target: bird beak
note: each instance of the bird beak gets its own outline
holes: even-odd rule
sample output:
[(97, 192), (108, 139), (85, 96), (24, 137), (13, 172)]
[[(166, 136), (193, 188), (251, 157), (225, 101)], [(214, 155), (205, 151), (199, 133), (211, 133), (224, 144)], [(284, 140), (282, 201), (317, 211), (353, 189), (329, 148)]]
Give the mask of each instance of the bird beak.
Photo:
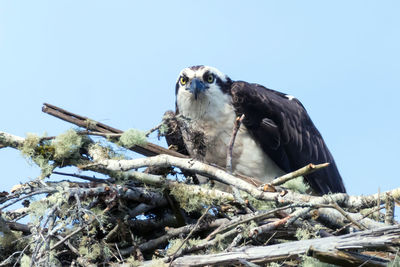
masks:
[(191, 81), (189, 88), (187, 88), (193, 95), (194, 93), (195, 99), (196, 100), (197, 100), (198, 94), (204, 91), (208, 88), (204, 83), (204, 82), (197, 78), (193, 78)]

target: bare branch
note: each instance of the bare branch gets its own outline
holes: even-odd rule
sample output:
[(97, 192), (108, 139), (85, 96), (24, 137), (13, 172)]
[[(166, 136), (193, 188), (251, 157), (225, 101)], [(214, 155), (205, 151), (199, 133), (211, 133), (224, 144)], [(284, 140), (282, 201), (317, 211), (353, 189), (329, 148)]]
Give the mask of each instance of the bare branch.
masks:
[(270, 184), (274, 186), (277, 186), (285, 183), (290, 180), (297, 178), (297, 177), (307, 175), (312, 173), (318, 170), (326, 167), (329, 166), (329, 163), (324, 163), (315, 165), (311, 163), (297, 170), (284, 175), (277, 178), (273, 180)]
[[(63, 120), (74, 124), (87, 130), (109, 134), (120, 134), (124, 132), (122, 131), (99, 122), (80, 115), (75, 114), (58, 107), (50, 104), (44, 103), (42, 109), (42, 111), (48, 114), (56, 117)], [(128, 149), (136, 152), (146, 156), (152, 156), (161, 154), (165, 154), (172, 155), (178, 157), (186, 158), (187, 156), (179, 153), (175, 151), (166, 149), (160, 146), (150, 143), (145, 144), (147, 145), (136, 145)]]
[(228, 147), (226, 161), (226, 170), (229, 172), (227, 173), (232, 173), (232, 158), (234, 145), (236, 137), (242, 122), (244, 118), (244, 114), (239, 117), (236, 118), (233, 129), (232, 133)]
[(396, 243), (400, 235), (400, 226), (391, 226), (349, 234), (341, 236), (335, 236), (323, 238), (297, 241), (275, 245), (256, 247), (243, 247), (231, 252), (204, 255), (186, 256), (175, 259), (171, 266), (188, 266), (223, 265), (238, 263), (240, 259), (258, 263), (264, 263), (278, 260), (282, 260), (297, 256), (306, 254), (311, 247), (315, 250), (326, 252), (338, 250), (367, 248), (372, 249), (383, 247), (387, 245)]

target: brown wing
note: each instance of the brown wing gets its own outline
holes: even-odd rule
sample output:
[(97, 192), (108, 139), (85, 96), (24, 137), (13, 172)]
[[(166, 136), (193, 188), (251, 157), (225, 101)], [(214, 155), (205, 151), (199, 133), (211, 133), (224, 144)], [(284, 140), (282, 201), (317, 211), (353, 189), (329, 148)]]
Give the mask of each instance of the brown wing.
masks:
[(239, 81), (233, 83), (231, 90), (233, 102), (237, 115), (245, 114), (245, 119), (243, 123), (263, 149), (280, 168), (286, 172), (290, 172), (302, 167), (310, 163), (318, 164), (327, 162), (331, 163), (328, 167), (315, 172), (305, 177), (311, 186), (317, 193), (324, 194), (331, 192), (346, 192), (342, 179), (337, 168), (334, 160), (319, 132), (314, 125), (303, 106), (297, 99), (289, 97), (282, 93), (269, 89), (257, 84), (252, 84), (245, 82)]

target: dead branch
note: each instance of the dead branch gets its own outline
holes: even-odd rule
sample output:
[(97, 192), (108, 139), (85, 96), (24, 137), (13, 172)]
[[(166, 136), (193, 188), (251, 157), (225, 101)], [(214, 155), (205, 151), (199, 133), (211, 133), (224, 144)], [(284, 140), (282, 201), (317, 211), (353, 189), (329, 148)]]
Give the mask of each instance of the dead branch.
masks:
[(301, 168), (297, 170), (284, 175), (277, 178), (273, 180), (270, 184), (274, 186), (282, 185), (283, 184), (287, 182), (300, 176), (302, 176), (310, 174), (318, 170), (326, 167), (329, 166), (329, 163), (318, 164), (316, 165), (310, 163), (304, 167)]
[[(246, 247), (240, 248), (232, 252), (219, 253), (215, 254), (207, 255), (185, 256), (174, 260), (171, 266), (196, 266), (215, 265), (238, 264), (240, 259), (258, 263), (263, 263), (287, 259), (292, 257), (306, 254), (309, 249), (325, 252), (332, 252), (338, 250), (347, 250), (364, 248), (365, 249), (375, 249), (384, 247), (388, 245), (392, 245), (397, 244), (400, 233), (400, 226), (389, 226), (372, 230), (368, 230), (341, 236), (336, 236), (317, 239), (305, 240), (297, 241), (275, 245), (255, 247)], [(325, 261), (325, 258), (320, 259)]]
[(390, 194), (386, 194), (385, 207), (386, 212), (385, 217), (385, 224), (391, 225), (394, 224), (394, 216), (395, 202), (393, 198)]
[[(282, 204), (289, 204), (301, 202), (305, 203), (322, 204), (328, 204), (332, 201), (338, 203), (340, 206), (350, 208), (365, 208), (375, 206), (377, 202), (385, 202), (382, 195), (378, 201), (376, 194), (368, 196), (349, 196), (343, 193), (339, 193), (326, 196), (315, 196), (296, 193), (291, 191), (279, 192), (265, 192), (246, 182), (216, 167), (191, 159), (179, 158), (168, 155), (162, 155), (145, 158), (129, 160), (118, 160), (102, 159), (95, 150), (91, 150), (90, 153), (97, 165), (112, 171), (125, 171), (138, 168), (151, 166), (164, 167), (178, 167), (185, 170), (189, 170), (210, 178), (222, 183), (233, 186), (250, 194), (254, 197), (263, 200), (276, 202)], [(400, 199), (400, 188), (386, 192), (392, 195), (394, 199)]]
[(232, 158), (234, 145), (236, 137), (242, 122), (244, 118), (244, 114), (243, 113), (240, 117), (236, 118), (233, 129), (230, 141), (228, 146), (227, 155), (226, 166), (226, 170), (230, 173), (232, 173)]
[[(94, 120), (88, 118), (65, 110), (56, 106), (50, 104), (44, 103), (42, 109), (42, 111), (48, 114), (86, 129), (90, 131), (105, 133), (109, 133), (120, 134), (124, 132)], [(162, 147), (148, 142), (146, 145), (135, 145), (134, 147), (128, 148), (131, 150), (146, 156), (152, 156), (161, 154), (165, 154), (174, 156), (179, 157), (186, 158), (187, 156), (174, 151), (166, 149)]]

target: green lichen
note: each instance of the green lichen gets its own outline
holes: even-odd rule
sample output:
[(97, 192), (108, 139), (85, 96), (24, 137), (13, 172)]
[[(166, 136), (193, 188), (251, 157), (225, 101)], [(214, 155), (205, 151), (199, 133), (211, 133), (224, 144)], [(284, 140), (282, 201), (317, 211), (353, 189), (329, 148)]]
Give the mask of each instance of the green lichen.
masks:
[(294, 179), (288, 181), (282, 185), (284, 187), (291, 190), (301, 193), (306, 193), (310, 190), (310, 186), (305, 182), (303, 177), (301, 176)]
[(6, 255), (11, 255), (13, 252), (18, 251), (22, 251), (24, 248), (28, 243), (28, 239), (23, 237), (22, 232), (14, 231), (7, 229), (0, 229), (0, 249), (1, 253), (0, 258), (1, 260), (1, 256)]
[(54, 141), (45, 140), (41, 137), (34, 134), (28, 133), (23, 145), (20, 149), (23, 156), (40, 167), (41, 171), (41, 178), (49, 176), (57, 165), (55, 161), (61, 162), (66, 159), (70, 160), (79, 158), (79, 150), (83, 143), (83, 138), (77, 134), (75, 130), (70, 130), (56, 137)]
[(21, 259), (20, 262), (20, 266), (23, 267), (30, 267), (31, 265), (31, 258), (25, 254), (24, 254)]
[(23, 156), (31, 158), (31, 157), (35, 156), (36, 152), (36, 148), (39, 146), (40, 138), (40, 137), (36, 135), (31, 133), (27, 133), (24, 143), (20, 150)]
[[(142, 266), (143, 262), (141, 261), (136, 260), (134, 256), (131, 256), (129, 257), (124, 260), (126, 264), (128, 264), (129, 267), (137, 267)], [(161, 265), (160, 265), (158, 266), (163, 266)]]
[(29, 214), (30, 217), (32, 222), (36, 225), (40, 223), (41, 219), (41, 218), (46, 212), (48, 208), (48, 206), (40, 201), (35, 201), (31, 203), (30, 202), (29, 211), (30, 211)]
[(388, 263), (387, 267), (400, 267), (400, 257), (398, 255), (398, 253), (397, 253), (395, 258), (392, 262)]
[[(152, 263), (146, 264), (147, 267), (165, 267), (170, 266), (170, 265), (166, 263), (161, 259), (154, 259), (150, 262)], [(143, 264), (141, 261), (141, 265)]]
[(62, 161), (64, 159), (79, 158), (79, 149), (82, 147), (83, 143), (83, 138), (75, 131), (71, 129), (66, 132), (56, 137), (52, 144), (54, 147), (54, 159), (58, 161)]
[(217, 194), (217, 191), (207, 188), (206, 189), (207, 185), (203, 185), (199, 187), (198, 186), (194, 186), (183, 184), (177, 183), (170, 187), (170, 194), (174, 196), (174, 198), (178, 201), (180, 205), (185, 211), (190, 212), (198, 210), (202, 210), (206, 206), (214, 205), (218, 205), (234, 200), (232, 199), (227, 199), (222, 196)]
[(241, 197), (245, 200), (249, 201), (249, 202), (255, 209), (260, 210), (270, 210), (277, 207), (275, 202), (271, 201), (260, 200), (255, 198), (251, 195), (243, 191), (240, 191)]
[(81, 255), (91, 261), (108, 260), (111, 256), (111, 251), (107, 246), (97, 242), (92, 242), (93, 240), (89, 237), (87, 237), (83, 236), (81, 240), (78, 250)]
[(141, 131), (134, 129), (129, 129), (122, 134), (119, 140), (119, 144), (124, 147), (129, 148), (130, 148), (136, 145), (144, 145), (147, 143), (147, 139), (145, 133)]
[(29, 161), (36, 164), (40, 168), (42, 173), (40, 178), (43, 178), (47, 176), (51, 173), (54, 168), (49, 162), (52, 158), (54, 153), (54, 148), (50, 145), (49, 141), (41, 141), (41, 137), (31, 133), (28, 133), (22, 147), (21, 146), (20, 150), (23, 156)]
[(173, 239), (169, 241), (169, 246), (166, 253), (168, 254), (166, 255), (172, 255), (177, 252), (178, 249), (182, 250), (183, 249), (188, 249), (194, 246), (200, 245), (204, 241), (197, 239), (188, 239), (185, 243), (180, 249), (180, 247), (184, 240), (182, 239)]
[(308, 239), (319, 238), (319, 230), (323, 229), (325, 228), (321, 225), (310, 226), (307, 222), (304, 222), (304, 227), (297, 228), (295, 235), (298, 240), (304, 240)]
[(91, 130), (96, 130), (97, 122), (93, 120), (89, 119), (86, 119), (85, 123), (86, 125), (86, 129)]

